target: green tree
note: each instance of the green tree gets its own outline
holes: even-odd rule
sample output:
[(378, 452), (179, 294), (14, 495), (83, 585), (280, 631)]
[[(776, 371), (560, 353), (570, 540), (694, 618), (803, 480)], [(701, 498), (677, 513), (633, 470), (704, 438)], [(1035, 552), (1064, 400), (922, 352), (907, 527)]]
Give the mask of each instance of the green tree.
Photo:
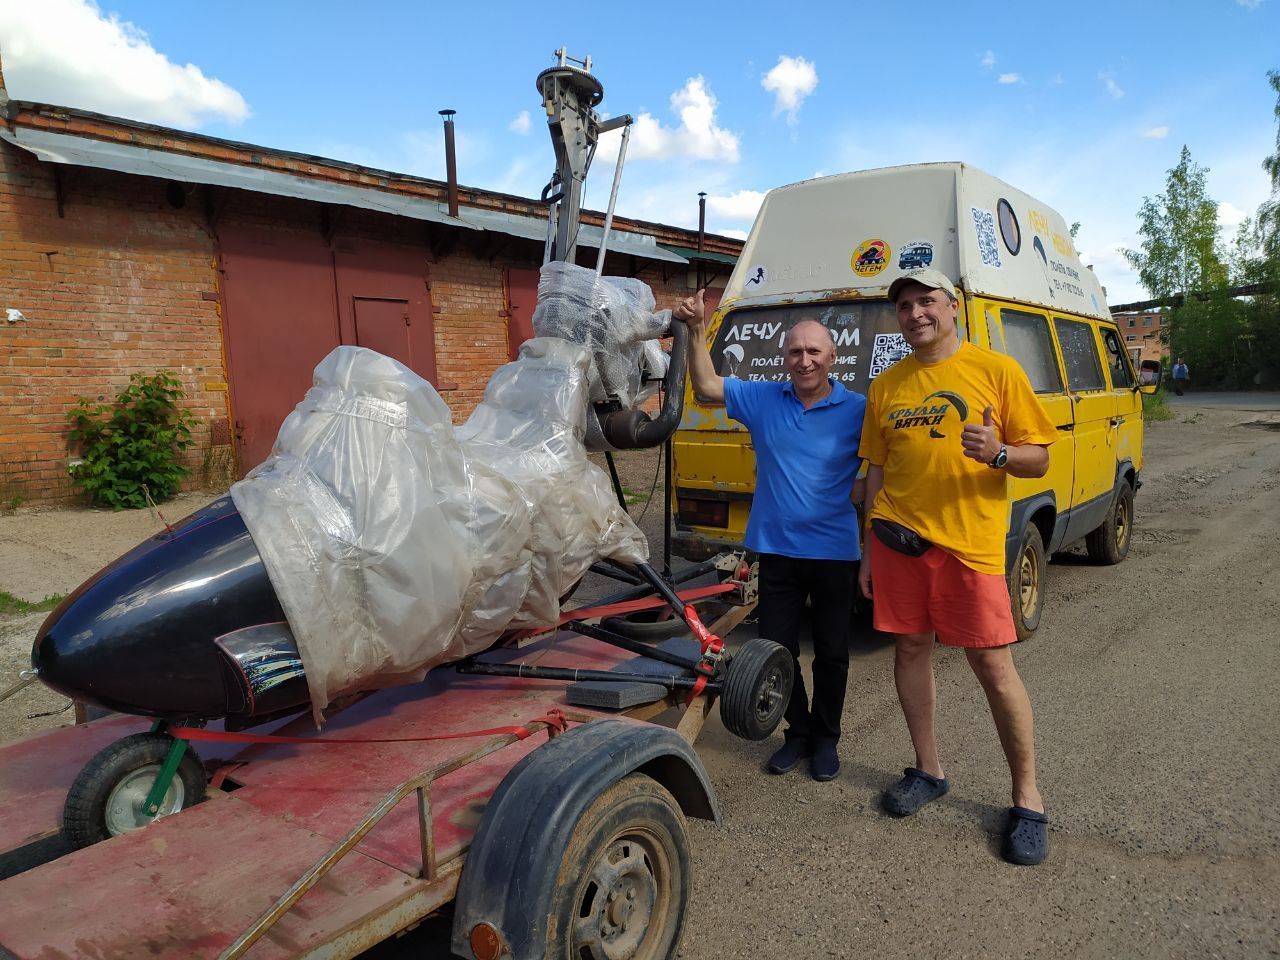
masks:
[(1271, 179), (1272, 196), (1259, 207), (1257, 222), (1257, 229), (1265, 259), (1269, 261), (1273, 268), (1280, 268), (1280, 71), (1270, 71), (1267, 76), (1270, 84), (1278, 97), (1274, 111), (1277, 122), (1276, 151), (1264, 159), (1262, 164)]

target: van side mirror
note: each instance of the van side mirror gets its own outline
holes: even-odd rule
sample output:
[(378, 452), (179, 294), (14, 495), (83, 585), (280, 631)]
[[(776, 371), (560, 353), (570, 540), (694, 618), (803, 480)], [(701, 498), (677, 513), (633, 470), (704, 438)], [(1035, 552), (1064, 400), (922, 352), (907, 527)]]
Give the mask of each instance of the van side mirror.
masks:
[(1147, 395), (1153, 395), (1159, 391), (1162, 378), (1162, 363), (1157, 360), (1142, 360), (1139, 369), (1138, 392)]

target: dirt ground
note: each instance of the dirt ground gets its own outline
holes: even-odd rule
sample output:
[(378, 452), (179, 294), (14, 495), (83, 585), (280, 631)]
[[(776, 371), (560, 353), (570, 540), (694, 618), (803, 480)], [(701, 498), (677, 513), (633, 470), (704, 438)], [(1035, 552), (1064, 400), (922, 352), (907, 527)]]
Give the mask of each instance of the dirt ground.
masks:
[[(1280, 665), (1280, 414), (1196, 406), (1192, 396), (1175, 406), (1175, 420), (1148, 425), (1145, 483), (1136, 500), (1137, 526), (1130, 557), (1117, 568), (1091, 567), (1079, 551), (1057, 557), (1049, 569), (1047, 610), (1038, 634), (1015, 652), (1036, 709), (1040, 776), (1051, 820), (1051, 858), (1038, 869), (1006, 866), (996, 854), (1008, 791), (1007, 777), (984, 700), (961, 655), (938, 651), (939, 728), (953, 792), (909, 821), (893, 820), (878, 811), (879, 792), (912, 760), (892, 681), (892, 648), (885, 636), (855, 635), (839, 780), (820, 785), (799, 771), (771, 778), (761, 766), (778, 741), (750, 745), (727, 735), (714, 715), (698, 745), (723, 809), (722, 824), (690, 823), (695, 885), (681, 956), (776, 958), (803, 956), (861, 957), (1280, 957), (1280, 728), (1275, 705)], [(161, 526), (145, 513), (23, 510), (0, 519), (0, 589), (31, 600), (66, 591)], [(71, 720), (69, 713), (29, 720), (26, 715), (60, 707), (63, 700), (35, 686), (0, 704), (0, 741)], [(42, 614), (0, 616), (0, 692), (25, 668)], [(652, 454), (623, 456), (620, 469), (639, 515), (655, 474)], [(403, 941), (403, 948), (379, 956), (442, 955), (439, 924)], [(203, 493), (161, 507), (174, 520), (212, 498)], [(643, 524), (660, 552), (661, 502), (653, 503)], [(733, 641), (753, 635), (746, 625)]]

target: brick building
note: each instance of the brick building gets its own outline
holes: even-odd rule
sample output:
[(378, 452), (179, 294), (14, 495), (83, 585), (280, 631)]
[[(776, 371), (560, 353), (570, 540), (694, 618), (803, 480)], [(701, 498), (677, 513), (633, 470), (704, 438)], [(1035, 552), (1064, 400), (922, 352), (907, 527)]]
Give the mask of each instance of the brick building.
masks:
[[(67, 438), (66, 413), (80, 396), (111, 399), (134, 372), (173, 371), (182, 381), (187, 403), (198, 416), (197, 443), (189, 452), (194, 484), (222, 484), (260, 461), (269, 450), (280, 422), (307, 390), (314, 365), (340, 342), (369, 346), (400, 359), (434, 384), (461, 422), (478, 402), (490, 374), (529, 334), (546, 228), (546, 208), (537, 201), (461, 186), (457, 217), (448, 214), (446, 183), (239, 143), (54, 106), (8, 100), (0, 78), (0, 310), (18, 310), (22, 318), (0, 322), (0, 502), (53, 503), (77, 500), (67, 472), (75, 453)], [(653, 287), (660, 308), (690, 294), (700, 266), (712, 288), (722, 287), (743, 244), (735, 239), (708, 234), (699, 253), (696, 231), (615, 217), (604, 272), (638, 277)], [(594, 266), (601, 236), (602, 214), (584, 213), (579, 262)]]
[(1163, 336), (1166, 326), (1167, 317), (1162, 311), (1136, 311), (1113, 313), (1113, 318), (1119, 327), (1127, 348), (1136, 362), (1143, 360), (1156, 360), (1167, 361), (1168, 349)]

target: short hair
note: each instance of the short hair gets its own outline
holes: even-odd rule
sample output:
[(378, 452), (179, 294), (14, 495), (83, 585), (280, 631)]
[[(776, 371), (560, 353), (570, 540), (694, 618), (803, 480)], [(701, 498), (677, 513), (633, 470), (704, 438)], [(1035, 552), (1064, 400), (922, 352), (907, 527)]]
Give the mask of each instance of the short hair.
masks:
[(792, 331), (802, 324), (814, 324), (823, 329), (830, 341), (833, 350), (836, 345), (834, 335), (830, 328), (819, 320), (813, 317), (805, 317), (798, 320), (788, 328), (784, 335), (784, 347)]

